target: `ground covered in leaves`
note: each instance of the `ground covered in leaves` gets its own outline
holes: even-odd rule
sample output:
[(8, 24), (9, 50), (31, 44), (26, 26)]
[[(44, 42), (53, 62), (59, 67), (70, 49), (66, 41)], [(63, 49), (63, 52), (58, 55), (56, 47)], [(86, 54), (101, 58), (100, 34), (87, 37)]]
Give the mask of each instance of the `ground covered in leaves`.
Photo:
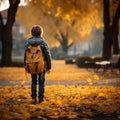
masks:
[(87, 118), (92, 119), (90, 120), (97, 118), (104, 120), (108, 120), (108, 118), (110, 118), (109, 120), (115, 120), (120, 119), (120, 88), (110, 87), (100, 87), (80, 86), (70, 86), (59, 85), (55, 86), (46, 86), (45, 95), (45, 101), (39, 104), (33, 105), (35, 104), (31, 104), (30, 91), (30, 86), (26, 86), (22, 87), (18, 86), (9, 87), (9, 86), (4, 87), (0, 87), (0, 116), (1, 120), (15, 119), (18, 120), (31, 120), (42, 119), (46, 120), (49, 119), (78, 119), (83, 118), (87, 120)]
[[(51, 83), (56, 80), (58, 84), (54, 85), (46, 85), (45, 90), (45, 101), (39, 104), (33, 105), (35, 104), (31, 104), (31, 99), (30, 95), (31, 93), (31, 89), (30, 85), (26, 85), (26, 77), (25, 73), (24, 68), (10, 67), (11, 68), (1, 67), (0, 70), (0, 81), (9, 81), (14, 82), (18, 80), (21, 80), (21, 84), (17, 84), (13, 86), (4, 86), (0, 85), (0, 120), (48, 120), (52, 119), (61, 120), (65, 120), (69, 119), (74, 120), (120, 120), (120, 87), (113, 86), (115, 85), (109, 86), (109, 84), (108, 84), (110, 80), (117, 84), (119, 83), (120, 79), (120, 72), (117, 70), (112, 71), (114, 72), (108, 71), (102, 75), (100, 71), (99, 73), (95, 73), (93, 69), (89, 69), (91, 70), (77, 68), (77, 66), (75, 65), (65, 65), (64, 61), (53, 61), (51, 74), (47, 74), (47, 81), (51, 81)], [(87, 84), (83, 86), (79, 84), (75, 84), (72, 82), (73, 84), (71, 85), (63, 85), (58, 82), (63, 80), (65, 80), (70, 82), (72, 81), (76, 80), (81, 81), (86, 81)], [(100, 85), (101, 81), (104, 81), (104, 85)], [(30, 75), (27, 75), (29, 81), (30, 83)]]

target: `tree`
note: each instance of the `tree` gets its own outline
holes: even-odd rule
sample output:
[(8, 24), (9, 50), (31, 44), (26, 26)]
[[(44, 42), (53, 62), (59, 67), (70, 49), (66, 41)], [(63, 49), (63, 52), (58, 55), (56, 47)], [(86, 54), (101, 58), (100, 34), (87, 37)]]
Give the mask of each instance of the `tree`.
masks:
[(15, 18), (19, 3), (20, 3), (20, 0), (9, 0), (10, 7), (8, 9), (7, 17), (7, 21), (4, 25), (3, 20), (3, 19), (0, 11), (0, 38), (2, 39), (0, 39), (2, 43), (2, 52), (1, 65), (4, 66), (10, 66), (12, 61), (11, 57), (12, 49), (12, 27), (15, 21)]
[[(42, 25), (45, 31), (45, 37), (48, 42), (52, 47), (54, 43), (55, 44), (60, 44), (62, 47), (64, 52), (67, 53), (67, 52), (69, 48), (72, 44), (79, 44), (83, 42), (84, 41), (90, 40), (90, 34), (92, 31), (93, 26), (97, 25), (95, 24), (97, 23), (95, 22), (100, 20), (97, 18), (99, 15), (98, 11), (96, 10), (95, 9), (91, 3), (86, 1), (86, 0), (84, 2), (82, 1), (71, 0), (67, 1), (61, 0), (56, 1), (52, 0), (44, 0), (40, 1), (31, 1), (27, 6), (19, 8), (18, 13), (17, 19), (26, 27), (30, 34), (31, 25), (36, 24), (36, 23)], [(23, 11), (27, 14), (22, 14), (23, 12)]]

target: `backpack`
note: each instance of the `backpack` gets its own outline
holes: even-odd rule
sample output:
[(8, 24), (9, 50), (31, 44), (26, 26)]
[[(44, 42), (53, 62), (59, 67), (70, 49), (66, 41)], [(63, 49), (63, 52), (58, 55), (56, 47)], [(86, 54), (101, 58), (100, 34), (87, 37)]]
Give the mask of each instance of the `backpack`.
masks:
[(43, 72), (45, 68), (45, 64), (44, 59), (40, 45), (40, 44), (36, 46), (30, 45), (29, 46), (26, 51), (25, 56), (26, 54), (26, 60), (25, 61), (26, 65), (25, 68), (28, 73), (33, 74), (42, 73)]

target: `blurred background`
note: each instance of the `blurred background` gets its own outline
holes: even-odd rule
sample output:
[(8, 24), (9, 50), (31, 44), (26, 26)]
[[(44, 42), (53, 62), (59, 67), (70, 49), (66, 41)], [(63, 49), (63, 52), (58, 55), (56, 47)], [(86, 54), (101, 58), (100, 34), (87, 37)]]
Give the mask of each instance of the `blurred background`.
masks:
[[(20, 0), (22, 1), (16, 0), (4, 0), (0, 0), (0, 18), (1, 22), (0, 27), (0, 52), (1, 64), (4, 66), (9, 66), (14, 59), (23, 61), (24, 55), (24, 46), (26, 41), (31, 35), (31, 26), (38, 24), (42, 26), (44, 31), (44, 37), (48, 44), (51, 50), (52, 58), (56, 60), (71, 59), (76, 59), (77, 57), (84, 56), (91, 57), (91, 56), (104, 58), (105, 59), (109, 59), (112, 54), (119, 54), (120, 50), (119, 45), (120, 47), (120, 32), (119, 30), (120, 26), (120, 22), (119, 18), (120, 14), (120, 0)], [(3, 32), (5, 37), (7, 38), (3, 37)], [(12, 28), (10, 32), (10, 27)], [(3, 30), (8, 29), (5, 31)], [(14, 23), (9, 23), (12, 22)]]

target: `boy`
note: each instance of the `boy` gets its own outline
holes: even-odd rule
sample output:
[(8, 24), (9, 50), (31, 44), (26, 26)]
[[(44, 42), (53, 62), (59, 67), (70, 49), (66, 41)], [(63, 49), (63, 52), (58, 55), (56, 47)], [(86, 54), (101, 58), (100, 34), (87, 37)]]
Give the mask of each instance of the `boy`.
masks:
[[(47, 44), (42, 36), (43, 36), (43, 31), (42, 27), (38, 25), (34, 25), (31, 30), (32, 37), (28, 39), (28, 40), (25, 46), (25, 52), (29, 46), (30, 45), (37, 46), (35, 45), (40, 45), (41, 47), (44, 58), (45, 63), (46, 65), (44, 69), (44, 72), (37, 74), (31, 74), (32, 81), (31, 88), (31, 96), (33, 101), (31, 102), (35, 104), (36, 102), (37, 104), (37, 81), (39, 82), (38, 96), (39, 94), (38, 99), (40, 101), (38, 101), (40, 104), (43, 100), (44, 102), (44, 89), (45, 83), (44, 85), (45, 81), (45, 75), (46, 71), (48, 73), (50, 73), (51, 67), (51, 56), (49, 48)], [(26, 57), (26, 56), (25, 54), (24, 61), (25, 63)]]

